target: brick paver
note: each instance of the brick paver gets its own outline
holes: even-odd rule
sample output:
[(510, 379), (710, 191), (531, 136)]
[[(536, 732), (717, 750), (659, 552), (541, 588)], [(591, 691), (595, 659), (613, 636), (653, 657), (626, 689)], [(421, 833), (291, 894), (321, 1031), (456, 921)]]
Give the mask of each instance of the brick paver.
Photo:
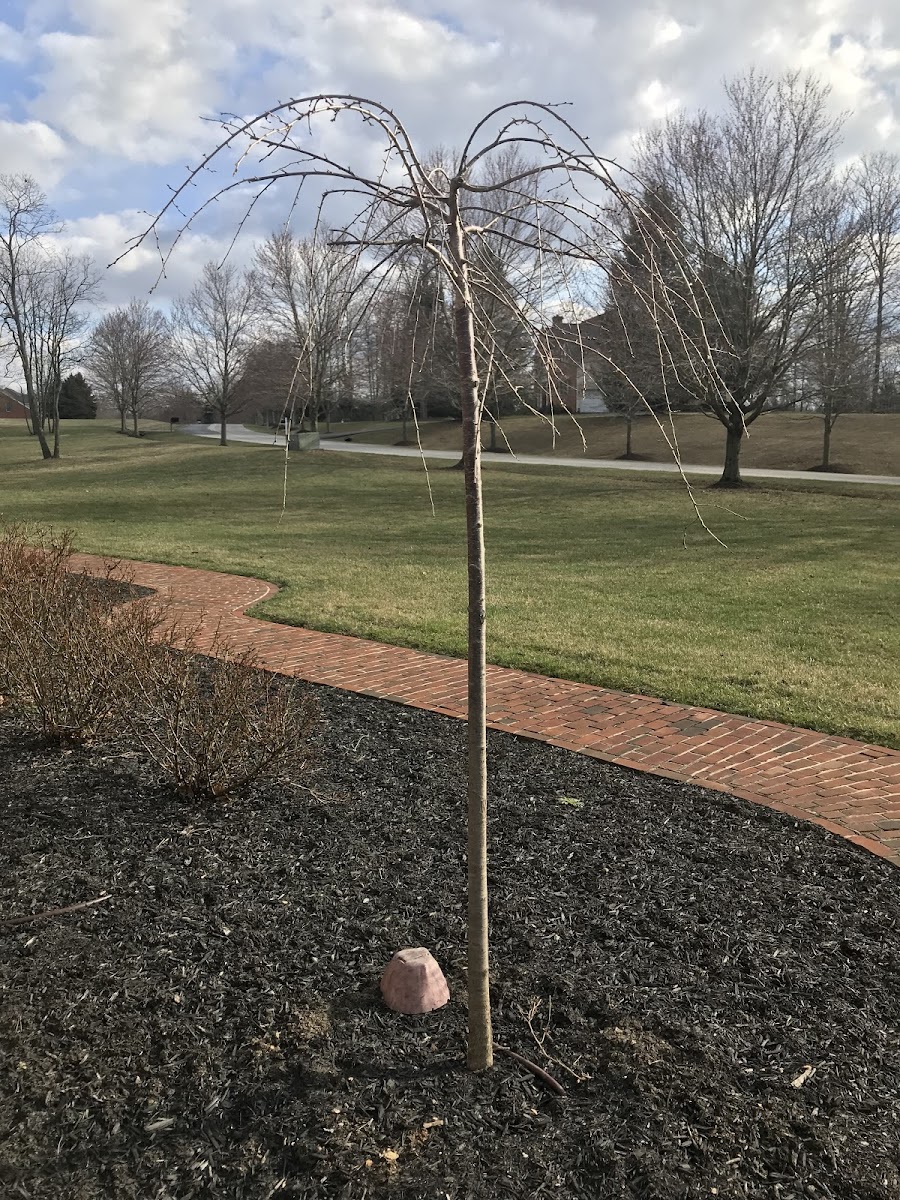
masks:
[[(492, 728), (527, 736), (623, 766), (727, 792), (821, 825), (900, 866), (900, 751), (799, 728), (498, 667), (488, 667), (488, 722)], [(255, 650), (262, 666), (280, 673), (461, 718), (466, 715), (466, 664), (463, 660), (262, 621), (244, 615), (245, 608), (279, 590), (262, 580), (193, 569), (132, 561), (129, 565), (134, 582), (159, 590), (190, 620), (200, 620), (207, 647), (216, 629), (235, 646)], [(73, 566), (88, 573), (101, 571), (105, 559), (76, 554)]]

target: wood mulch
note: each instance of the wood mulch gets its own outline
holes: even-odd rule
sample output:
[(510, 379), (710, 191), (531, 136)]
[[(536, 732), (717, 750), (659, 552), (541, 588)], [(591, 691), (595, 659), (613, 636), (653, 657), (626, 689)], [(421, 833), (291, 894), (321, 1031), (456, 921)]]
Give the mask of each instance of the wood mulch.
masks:
[[(533, 740), (496, 732), (490, 735), (491, 799), (492, 981), (497, 1041), (545, 1067), (566, 1089), (561, 1098), (506, 1055), (482, 1076), (465, 1070), (464, 725), (447, 716), (316, 686), (323, 714), (317, 769), (308, 777), (262, 784), (248, 797), (201, 807), (178, 798), (126, 744), (58, 750), (39, 746), (0, 711), (0, 917), (15, 919), (108, 896), (98, 904), (0, 927), (0, 1195), (31, 1200), (263, 1200), (339, 1197), (354, 1200), (492, 1200), (496, 1197), (664, 1200), (712, 1196), (774, 1200), (899, 1200), (900, 1189), (900, 898), (895, 867), (819, 827), (729, 795), (615, 766)], [(429, 946), (449, 978), (451, 1002), (428, 1017), (402, 1017), (385, 1010), (378, 991), (379, 974), (398, 947)]]

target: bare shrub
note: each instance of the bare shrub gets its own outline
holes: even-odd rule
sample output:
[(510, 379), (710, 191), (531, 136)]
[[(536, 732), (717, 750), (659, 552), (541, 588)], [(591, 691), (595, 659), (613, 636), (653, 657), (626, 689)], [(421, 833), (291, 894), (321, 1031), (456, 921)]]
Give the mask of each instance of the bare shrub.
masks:
[(307, 769), (313, 755), (311, 738), (319, 719), (319, 709), (313, 700), (258, 669), (258, 660), (251, 651), (238, 651), (218, 635), (204, 655), (197, 651), (195, 630), (186, 633), (170, 631), (164, 643), (138, 645), (132, 660), (134, 699), (128, 710), (128, 727), (134, 741), (182, 792), (198, 799), (212, 799), (246, 791), (261, 776), (281, 773), (294, 775)]
[(82, 742), (114, 733), (121, 724), (123, 707), (129, 703), (125, 682), (129, 648), (139, 640), (151, 640), (163, 623), (163, 606), (145, 601), (122, 603), (131, 596), (128, 573), (119, 562), (108, 565), (103, 576), (97, 579), (71, 573), (72, 535), (13, 525), (0, 530), (0, 692), (20, 719), (49, 740)]
[(81, 742), (118, 734), (128, 735), (181, 791), (196, 798), (213, 798), (243, 791), (264, 774), (302, 771), (311, 759), (311, 735), (319, 717), (316, 704), (257, 669), (259, 663), (251, 651), (238, 652), (218, 634), (205, 655), (198, 651), (198, 628), (180, 627), (170, 602), (155, 597), (135, 599), (126, 566), (113, 562), (98, 579), (71, 572), (72, 534), (10, 526), (0, 530), (0, 695), (19, 719), (49, 740)]

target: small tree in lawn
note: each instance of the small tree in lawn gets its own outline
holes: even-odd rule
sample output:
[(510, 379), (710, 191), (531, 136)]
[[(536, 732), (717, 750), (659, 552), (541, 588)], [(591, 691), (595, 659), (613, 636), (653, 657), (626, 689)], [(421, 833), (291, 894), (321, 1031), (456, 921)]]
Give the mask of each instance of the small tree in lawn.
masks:
[(246, 400), (240, 386), (254, 343), (253, 336), (258, 308), (257, 289), (251, 276), (240, 273), (233, 265), (208, 262), (203, 268), (199, 280), (188, 296), (177, 300), (173, 307), (173, 358), (186, 384), (218, 418), (220, 426), (220, 445), (227, 445), (227, 420), (239, 412)]
[[(335, 230), (332, 243), (355, 254), (361, 281), (384, 280), (416, 252), (428, 254), (450, 296), (462, 417), (468, 588), (468, 763), (467, 806), (469, 1067), (479, 1071), (493, 1062), (488, 947), (485, 568), (480, 427), (485, 404), (479, 362), (487, 362), (523, 402), (528, 402), (512, 364), (504, 359), (502, 325), (478, 297), (478, 288), (486, 290), (506, 318), (515, 320), (538, 352), (544, 344), (537, 330), (546, 317), (538, 305), (558, 302), (559, 285), (552, 295), (515, 286), (515, 279), (501, 289), (486, 264), (509, 260), (511, 250), (562, 265), (557, 277), (563, 281), (570, 270), (607, 269), (592, 237), (610, 191), (627, 202), (608, 165), (552, 106), (529, 102), (500, 105), (477, 124), (452, 160), (429, 166), (394, 113), (379, 102), (356, 97), (322, 95), (292, 100), (244, 123), (225, 122), (226, 138), (189, 176), (137, 243), (154, 233), (167, 212), (176, 211), (189, 189), (231, 152), (237, 157), (236, 175), (192, 213), (187, 225), (217, 197), (242, 186), (259, 196), (283, 180), (294, 194), (311, 191), (311, 211), (317, 213), (334, 197), (359, 199), (358, 215)], [(353, 117), (382, 140), (384, 162), (371, 174), (333, 160), (315, 138), (316, 126)], [(490, 162), (519, 151), (508, 170), (490, 171)], [(659, 313), (671, 306), (664, 280), (659, 286)], [(177, 247), (183, 224), (166, 257)]]

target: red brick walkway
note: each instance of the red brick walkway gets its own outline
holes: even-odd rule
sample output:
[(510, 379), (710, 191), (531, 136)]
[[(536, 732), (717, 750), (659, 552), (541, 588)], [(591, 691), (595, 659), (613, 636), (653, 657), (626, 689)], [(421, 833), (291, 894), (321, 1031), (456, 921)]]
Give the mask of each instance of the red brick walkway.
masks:
[[(900, 865), (900, 751), (782, 725), (492, 666), (488, 668), (488, 722), (493, 728), (524, 735), (620, 765), (730, 793), (820, 825)], [(253, 649), (264, 666), (276, 672), (457, 717), (466, 715), (466, 661), (358, 639), (270, 623), (245, 616), (244, 608), (278, 591), (275, 586), (256, 579), (185, 568), (130, 562), (134, 582), (159, 590), (195, 619), (202, 614), (208, 637), (217, 626), (236, 647)], [(102, 568), (104, 559), (78, 554), (73, 565), (88, 572)]]

